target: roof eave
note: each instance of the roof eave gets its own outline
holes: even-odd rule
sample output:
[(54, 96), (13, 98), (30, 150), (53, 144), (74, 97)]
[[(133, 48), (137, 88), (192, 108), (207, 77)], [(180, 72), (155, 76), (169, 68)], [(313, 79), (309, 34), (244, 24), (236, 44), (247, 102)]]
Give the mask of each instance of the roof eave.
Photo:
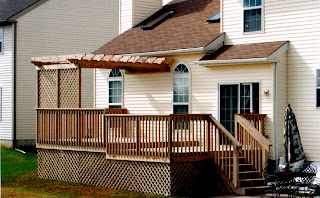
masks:
[(215, 51), (221, 47), (222, 45), (223, 47), (224, 37), (224, 33), (223, 33), (214, 40), (204, 47), (193, 48), (181, 49), (168, 50), (151, 52), (133, 53), (126, 54), (122, 54), (120, 55), (127, 56), (158, 56), (177, 55), (187, 54), (200, 53), (211, 53)]
[(194, 61), (194, 63), (199, 65), (202, 66), (216, 66), (233, 65), (250, 64), (269, 63), (274, 63), (279, 62), (279, 57), (283, 54), (288, 51), (289, 47), (289, 43), (287, 42), (274, 52), (270, 55), (268, 57), (260, 58), (239, 59), (235, 59), (217, 60), (206, 60)]

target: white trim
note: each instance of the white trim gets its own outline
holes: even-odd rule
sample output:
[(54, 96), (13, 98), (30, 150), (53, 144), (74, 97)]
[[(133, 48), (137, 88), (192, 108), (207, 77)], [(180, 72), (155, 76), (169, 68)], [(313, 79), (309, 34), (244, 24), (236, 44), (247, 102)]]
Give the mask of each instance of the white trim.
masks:
[[(264, 33), (264, 28), (265, 30), (264, 25), (264, 0), (261, 0), (261, 6), (255, 6), (249, 7), (245, 7), (243, 3), (244, 3), (244, 0), (242, 0), (242, 19), (241, 24), (242, 22), (241, 28), (242, 26), (242, 32), (244, 35), (248, 34), (259, 33)], [(255, 31), (245, 32), (244, 29), (244, 11), (247, 10), (252, 10), (254, 9), (261, 9), (261, 30), (259, 31)]]
[(215, 50), (216, 50), (223, 45), (224, 39), (224, 34), (222, 34), (206, 46), (204, 47), (193, 48), (183, 49), (168, 50), (162, 51), (148, 52), (138, 53), (124, 54), (121, 55), (125, 56), (150, 56), (169, 55), (187, 54), (198, 53), (204, 53), (211, 52)]
[[(108, 99), (107, 97), (108, 105), (108, 109), (109, 107), (110, 109), (110, 104), (112, 105), (111, 106), (115, 106), (120, 105), (122, 109), (123, 107), (123, 103), (124, 91), (123, 93), (124, 87), (123, 78), (124, 72), (122, 72), (119, 68), (120, 74), (121, 72), (121, 77), (110, 77), (110, 73), (112, 72), (112, 69), (111, 69), (108, 74)], [(109, 82), (112, 81), (121, 81), (121, 103), (109, 103), (111, 102), (109, 101), (110, 95), (110, 89)]]
[(2, 27), (0, 27), (0, 34), (2, 34), (2, 40), (0, 40), (1, 44), (0, 42), (1, 48), (2, 51), (0, 51), (0, 55), (4, 54), (4, 28)]
[[(188, 112), (190, 115), (191, 111), (191, 70), (189, 66), (189, 65), (184, 62), (178, 62), (180, 63), (176, 64), (172, 71), (172, 115), (174, 112), (174, 105), (188, 105)], [(189, 78), (189, 91), (188, 102), (174, 102), (174, 98), (173, 87), (174, 79), (178, 79), (176, 78)], [(188, 70), (188, 74), (174, 74), (175, 68), (181, 64), (186, 66)]]
[(318, 76), (318, 71), (320, 71), (320, 69), (318, 68), (314, 69), (316, 70), (315, 73), (316, 71), (316, 75), (315, 88), (316, 86), (315, 93), (315, 107), (316, 109), (320, 109), (320, 106), (317, 106), (317, 99), (318, 93), (317, 95), (317, 90), (320, 89), (320, 85), (318, 88), (318, 78), (320, 78), (319, 74)]
[(252, 84), (257, 83), (259, 84), (259, 95), (258, 93), (259, 101), (259, 114), (261, 110), (261, 99), (260, 95), (261, 89), (261, 82), (259, 81), (251, 81), (241, 82), (237, 81), (239, 82), (226, 82), (218, 83), (218, 103), (218, 119), (219, 123), (221, 121), (220, 118), (220, 89), (221, 85), (238, 85), (238, 98), (237, 113), (240, 114), (241, 106), (241, 97), (240, 93), (241, 87), (239, 86), (244, 85), (250, 85), (250, 113), (254, 112), (253, 111), (253, 88)]

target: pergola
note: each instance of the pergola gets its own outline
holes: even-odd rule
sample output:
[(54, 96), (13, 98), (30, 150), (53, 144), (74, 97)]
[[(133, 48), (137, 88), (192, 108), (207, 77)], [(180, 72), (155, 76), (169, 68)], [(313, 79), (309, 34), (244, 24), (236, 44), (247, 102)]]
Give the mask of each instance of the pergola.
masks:
[(133, 56), (94, 54), (75, 54), (73, 55), (54, 56), (44, 57), (36, 57), (32, 58), (32, 63), (36, 66), (37, 74), (37, 80), (38, 84), (37, 89), (37, 108), (81, 108), (81, 68), (85, 68), (116, 69), (123, 69), (128, 73), (169, 72), (170, 70), (169, 64), (174, 60), (172, 58), (164, 57)]

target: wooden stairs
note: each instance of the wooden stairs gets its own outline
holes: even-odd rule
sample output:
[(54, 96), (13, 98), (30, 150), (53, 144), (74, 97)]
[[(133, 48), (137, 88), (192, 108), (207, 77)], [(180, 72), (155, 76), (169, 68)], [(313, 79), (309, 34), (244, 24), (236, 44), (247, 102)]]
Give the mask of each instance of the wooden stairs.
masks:
[(225, 133), (223, 134), (219, 145), (225, 145), (222, 147), (218, 145), (218, 150), (214, 157), (217, 171), (228, 187), (226, 187), (226, 192), (230, 189), (235, 193), (239, 195), (257, 195), (263, 193), (268, 187), (263, 176), (263, 168), (267, 160), (267, 154), (269, 151), (271, 143), (262, 135), (252, 123), (240, 115), (235, 115), (235, 134), (234, 139)]

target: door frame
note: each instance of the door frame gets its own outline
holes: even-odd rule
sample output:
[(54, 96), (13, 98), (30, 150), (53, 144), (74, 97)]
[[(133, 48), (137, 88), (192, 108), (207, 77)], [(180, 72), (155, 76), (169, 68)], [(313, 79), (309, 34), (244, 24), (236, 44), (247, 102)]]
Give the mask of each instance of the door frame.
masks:
[[(250, 89), (251, 89), (250, 98), (250, 110), (252, 113), (252, 93), (253, 95), (252, 88), (253, 90), (252, 85), (254, 83), (258, 83), (259, 85), (259, 111), (261, 111), (261, 81), (241, 81), (237, 82), (226, 82), (218, 83), (218, 92), (217, 96), (218, 106), (217, 112), (218, 114), (218, 121), (220, 122), (220, 89), (221, 85), (238, 85), (238, 98), (240, 95), (240, 85), (243, 84), (251, 84)], [(238, 107), (237, 113), (240, 114), (240, 99), (238, 99), (238, 104), (237, 109)]]

